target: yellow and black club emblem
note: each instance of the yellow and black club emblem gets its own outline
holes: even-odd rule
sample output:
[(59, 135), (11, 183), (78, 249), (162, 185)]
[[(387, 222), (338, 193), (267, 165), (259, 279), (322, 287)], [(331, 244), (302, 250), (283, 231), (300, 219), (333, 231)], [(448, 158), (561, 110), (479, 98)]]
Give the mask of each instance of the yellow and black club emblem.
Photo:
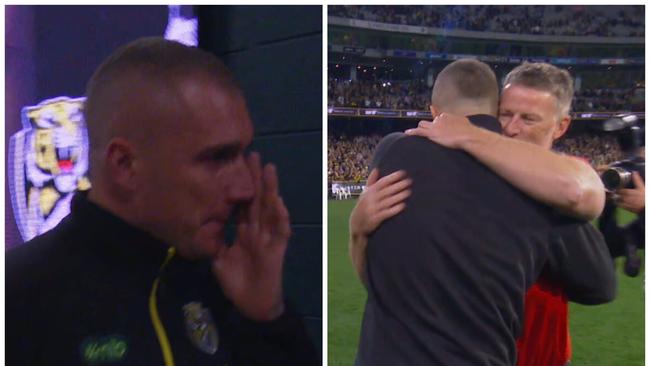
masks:
[(198, 302), (191, 302), (183, 306), (184, 316), (187, 334), (193, 344), (202, 351), (211, 355), (215, 354), (218, 349), (219, 343), (219, 338), (218, 333), (209, 309), (203, 307), (202, 303)]

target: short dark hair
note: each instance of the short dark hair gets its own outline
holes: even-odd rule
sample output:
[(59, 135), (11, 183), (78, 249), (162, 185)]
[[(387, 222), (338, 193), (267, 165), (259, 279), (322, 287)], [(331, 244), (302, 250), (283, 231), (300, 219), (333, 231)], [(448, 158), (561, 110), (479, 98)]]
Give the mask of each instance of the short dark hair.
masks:
[[(482, 100), (489, 103), (491, 111), (496, 112), (498, 105), (499, 92), (497, 79), (491, 68), (486, 64), (480, 61), (473, 59), (460, 59), (449, 64), (436, 76), (436, 84), (441, 83), (445, 85), (444, 91), (453, 89), (454, 96), (469, 100)], [(432, 96), (432, 102), (435, 106), (440, 98), (444, 99), (443, 92), (434, 85)]]
[(104, 143), (102, 139), (107, 137), (105, 116), (102, 111), (115, 108), (110, 103), (108, 95), (115, 92), (113, 88), (116, 82), (127, 82), (136, 76), (139, 83), (142, 79), (169, 84), (175, 80), (180, 80), (186, 77), (200, 73), (205, 77), (212, 78), (218, 86), (229, 89), (240, 90), (233, 75), (223, 62), (214, 55), (203, 50), (159, 37), (147, 37), (138, 39), (119, 48), (110, 55), (96, 70), (87, 84), (84, 116), (89, 135), (91, 170), (94, 156)]
[(550, 93), (557, 99), (557, 110), (560, 117), (568, 116), (570, 111), (574, 92), (573, 85), (573, 80), (569, 72), (547, 63), (531, 63), (525, 62), (514, 68), (511, 72), (507, 74), (504, 80), (504, 87), (510, 84), (522, 86)]

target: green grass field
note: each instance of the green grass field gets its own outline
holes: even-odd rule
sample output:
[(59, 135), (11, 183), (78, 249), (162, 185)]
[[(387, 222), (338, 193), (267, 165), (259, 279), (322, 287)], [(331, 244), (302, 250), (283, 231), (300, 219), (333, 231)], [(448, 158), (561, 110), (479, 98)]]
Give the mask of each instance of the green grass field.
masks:
[[(632, 278), (623, 275), (620, 261), (617, 265), (618, 281), (618, 292), (616, 300), (609, 304), (597, 306), (583, 306), (570, 303), (570, 327), (573, 345), (573, 355), (572, 366), (636, 366), (644, 364), (644, 293), (643, 285), (644, 268), (638, 277)], [(366, 298), (365, 291), (355, 276), (347, 254), (347, 221), (355, 200), (347, 201), (329, 201), (328, 210), (328, 365), (333, 366), (353, 365), (356, 352), (364, 303)], [(619, 223), (631, 220), (632, 216), (621, 211)]]

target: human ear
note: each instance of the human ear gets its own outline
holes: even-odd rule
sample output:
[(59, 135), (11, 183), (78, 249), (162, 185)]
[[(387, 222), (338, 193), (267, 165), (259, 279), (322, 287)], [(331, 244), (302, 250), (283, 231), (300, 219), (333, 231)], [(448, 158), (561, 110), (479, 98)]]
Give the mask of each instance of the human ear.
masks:
[(128, 190), (135, 190), (136, 186), (135, 152), (132, 144), (127, 140), (123, 138), (114, 138), (109, 143), (105, 152), (105, 164), (111, 180), (119, 187)]
[(440, 112), (432, 103), (430, 106), (430, 110), (432, 117), (432, 119), (435, 119), (440, 113)]
[(557, 140), (558, 139), (564, 135), (568, 129), (571, 121), (571, 119), (569, 116), (565, 116), (559, 121), (557, 129), (554, 131), (553, 136), (553, 140)]

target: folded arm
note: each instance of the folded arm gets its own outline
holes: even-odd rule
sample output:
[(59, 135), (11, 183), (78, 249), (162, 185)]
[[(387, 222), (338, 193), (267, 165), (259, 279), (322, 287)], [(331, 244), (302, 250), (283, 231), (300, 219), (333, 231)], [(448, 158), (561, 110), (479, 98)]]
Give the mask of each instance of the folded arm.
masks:
[(443, 114), (433, 122), (422, 121), (416, 129), (407, 131), (407, 133), (426, 137), (446, 147), (461, 149), (473, 156), (510, 183), (531, 197), (555, 208), (562, 213), (578, 218), (588, 220), (596, 218), (603, 211), (605, 200), (605, 191), (599, 176), (588, 164), (573, 157), (562, 155), (530, 143), (506, 137), (491, 131), (472, 125), (467, 118)]

